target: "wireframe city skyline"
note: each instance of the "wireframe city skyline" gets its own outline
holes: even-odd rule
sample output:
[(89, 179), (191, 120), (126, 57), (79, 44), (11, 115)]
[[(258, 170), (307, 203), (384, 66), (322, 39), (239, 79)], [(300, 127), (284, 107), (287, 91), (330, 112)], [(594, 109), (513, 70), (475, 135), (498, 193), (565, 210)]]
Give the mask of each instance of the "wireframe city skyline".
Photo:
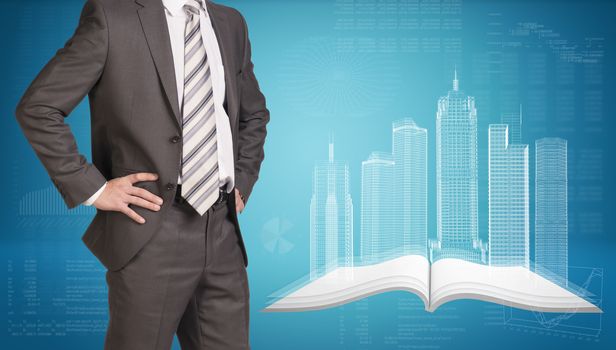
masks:
[[(486, 136), (488, 140), (488, 238), (486, 243), (479, 238), (478, 214), (477, 110), (474, 97), (461, 92), (456, 70), (451, 91), (438, 99), (436, 115), (436, 240), (428, 240), (428, 129), (418, 126), (412, 118), (397, 119), (392, 124), (392, 151), (374, 151), (361, 163), (360, 235), (359, 260), (363, 264), (374, 264), (403, 255), (423, 255), (432, 262), (444, 258), (458, 258), (473, 262), (498, 266), (520, 266), (531, 269), (530, 246), (529, 144), (522, 144), (522, 112), (502, 114), (500, 124), (490, 124)], [(566, 139), (544, 138), (536, 141), (535, 214), (535, 271), (559, 284), (566, 283), (568, 266), (567, 243), (567, 156)], [(317, 162), (314, 169), (311, 209), (311, 279), (315, 279), (338, 267), (353, 266), (353, 205), (349, 191), (349, 164), (333, 158), (333, 142), (330, 138), (330, 155), (328, 161)]]

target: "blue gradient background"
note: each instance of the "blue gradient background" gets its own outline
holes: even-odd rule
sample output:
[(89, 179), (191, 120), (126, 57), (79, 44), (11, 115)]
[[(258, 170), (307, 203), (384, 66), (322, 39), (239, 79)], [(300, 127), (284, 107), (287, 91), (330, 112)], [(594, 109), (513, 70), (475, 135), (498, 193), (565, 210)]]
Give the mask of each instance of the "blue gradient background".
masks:
[[(446, 53), (420, 54), (399, 53), (330, 55), (332, 44), (339, 35), (363, 37), (371, 33), (335, 30), (335, 0), (307, 1), (234, 1), (219, 1), (237, 8), (244, 14), (249, 25), (255, 71), (272, 113), (261, 176), (245, 212), (240, 217), (250, 259), (249, 271), (251, 295), (251, 342), (254, 349), (329, 349), (494, 348), (507, 349), (552, 347), (578, 349), (612, 348), (616, 343), (614, 313), (616, 282), (613, 277), (615, 239), (613, 234), (614, 182), (614, 104), (615, 4), (608, 1), (467, 1), (463, 2), (462, 51), (454, 55)], [(481, 88), (489, 98), (478, 99), (480, 180), (487, 184), (487, 125), (500, 119), (499, 102), (488, 91), (499, 90), (498, 80), (479, 86), (476, 73), (471, 73), (474, 54), (488, 51), (485, 34), (490, 13), (502, 12), (502, 22), (539, 22), (557, 31), (570, 43), (583, 43), (586, 37), (603, 38), (602, 78), (602, 117), (591, 126), (598, 130), (584, 133), (584, 117), (576, 113), (575, 120), (562, 125), (553, 119), (557, 84), (547, 84), (546, 121), (534, 122), (529, 114), (524, 121), (535, 129), (523, 131), (526, 143), (543, 136), (560, 136), (568, 139), (570, 150), (590, 149), (602, 151), (593, 201), (572, 201), (569, 215), (587, 211), (601, 218), (594, 233), (582, 232), (581, 225), (572, 224), (569, 249), (569, 265), (604, 268), (602, 314), (600, 336), (580, 336), (543, 329), (507, 326), (502, 321), (502, 307), (474, 301), (455, 301), (430, 314), (424, 312), (417, 296), (396, 292), (375, 296), (361, 302), (319, 312), (275, 314), (261, 312), (272, 292), (309, 273), (309, 208), (313, 161), (326, 158), (328, 134), (335, 133), (336, 157), (350, 162), (351, 186), (355, 209), (355, 242), (359, 243), (360, 165), (372, 150), (390, 150), (392, 120), (410, 116), (429, 131), (430, 179), (430, 237), (435, 237), (434, 192), (434, 140), (436, 100), (451, 87), (453, 64), (459, 69), (461, 89), (472, 95)], [(47, 295), (62, 297), (62, 289), (41, 291), (40, 305), (20, 305), (20, 266), (34, 258), (38, 265), (38, 286), (53, 286), (65, 277), (65, 260), (94, 260), (80, 240), (91, 216), (81, 216), (48, 224), (42, 219), (30, 223), (18, 214), (18, 201), (27, 193), (51, 186), (51, 181), (21, 133), (13, 114), (17, 101), (33, 77), (71, 35), (77, 23), (82, 0), (38, 1), (3, 1), (0, 14), (1, 44), (0, 69), (1, 149), (2, 165), (0, 180), (5, 189), (0, 209), (0, 264), (0, 278), (2, 323), (0, 327), (0, 349), (73, 349), (102, 348), (104, 330), (60, 335), (16, 335), (9, 332), (10, 323), (22, 318), (46, 321), (61, 321), (67, 315), (53, 313), (56, 307)], [(85, 100), (67, 119), (77, 137), (81, 152), (90, 155), (88, 109)], [(267, 230), (263, 228), (271, 219), (281, 219), (290, 225), (284, 236), (294, 246), (287, 252), (267, 250)], [(326, 99), (313, 89), (301, 90), (311, 74), (323, 74), (322, 86), (340, 93), (335, 100)], [(487, 185), (481, 185), (481, 236), (487, 239)], [(587, 180), (570, 177), (570, 193), (580, 193)], [(348, 79), (349, 67), (365, 73), (365, 79)], [(84, 282), (104, 287), (104, 270), (100, 267), (98, 279)], [(373, 100), (354, 100), (355, 92), (370, 94)], [(24, 318), (14, 313), (34, 308), (39, 311)], [(525, 84), (520, 82), (520, 101), (526, 104)], [(584, 91), (585, 85), (576, 80), (575, 95)]]

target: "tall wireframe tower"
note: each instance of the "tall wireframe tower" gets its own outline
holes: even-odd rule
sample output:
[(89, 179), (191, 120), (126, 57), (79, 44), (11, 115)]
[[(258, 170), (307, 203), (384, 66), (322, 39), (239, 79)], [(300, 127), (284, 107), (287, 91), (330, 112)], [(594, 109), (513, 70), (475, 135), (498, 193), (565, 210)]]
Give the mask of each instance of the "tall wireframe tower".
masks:
[(509, 144), (509, 138), (510, 134), (508, 124), (491, 124), (489, 128), (488, 172), (489, 184), (488, 197), (489, 201), (488, 226), (489, 237), (488, 246), (489, 255), (488, 264), (495, 266), (521, 266), (529, 268), (529, 184), (528, 144)]
[(541, 275), (561, 285), (566, 285), (568, 277), (568, 212), (567, 141), (560, 138), (543, 138), (536, 141), (535, 194), (535, 271)]
[(329, 149), (329, 159), (325, 161), (320, 161), (316, 163), (313, 174), (313, 193), (310, 206), (310, 273), (311, 279), (315, 279), (340, 266), (353, 266), (353, 207), (349, 189), (349, 172), (348, 163), (334, 160), (334, 143), (330, 138)]
[(431, 259), (436, 260), (443, 257), (450, 257), (464, 259), (469, 261), (482, 262), (485, 258), (482, 248), (483, 244), (478, 240), (478, 199), (477, 154), (477, 113), (474, 97), (468, 96), (459, 90), (459, 83), (456, 70), (454, 74), (453, 87), (446, 96), (439, 98), (436, 116), (436, 160), (437, 242), (431, 245)]
[(403, 119), (393, 122), (392, 149), (394, 161), (395, 198), (396, 224), (402, 254), (407, 255), (411, 254), (427, 256), (427, 129), (418, 127), (412, 119)]
[(361, 200), (361, 218), (360, 253), (362, 262), (370, 264), (385, 261), (393, 256), (396, 245), (396, 239), (397, 233), (394, 226), (396, 215), (394, 211), (395, 206), (391, 196), (395, 192), (394, 175), (394, 162), (391, 154), (383, 152), (372, 152), (366, 161), (362, 161)]

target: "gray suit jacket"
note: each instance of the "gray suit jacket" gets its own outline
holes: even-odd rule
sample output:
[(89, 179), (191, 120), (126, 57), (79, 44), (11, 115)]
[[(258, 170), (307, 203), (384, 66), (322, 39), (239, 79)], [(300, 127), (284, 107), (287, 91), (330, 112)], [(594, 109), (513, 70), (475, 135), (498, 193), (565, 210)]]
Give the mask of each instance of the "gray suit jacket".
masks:
[[(69, 208), (77, 206), (97, 191), (106, 180), (137, 172), (153, 172), (160, 176), (155, 182), (139, 182), (134, 184), (164, 198), (164, 204), (158, 212), (131, 205), (132, 209), (146, 219), (146, 224), (138, 224), (121, 212), (98, 210), (82, 238), (87, 246), (109, 270), (120, 270), (148, 241), (159, 227), (174, 199), (183, 145), (176, 138), (182, 136), (172, 53), (164, 8), (160, 0), (86, 0), (75, 33), (45, 66), (25, 92), (16, 109), (16, 117), (25, 135)], [(225, 71), (226, 95), (224, 106), (229, 117), (232, 131), (236, 186), (248, 201), (260, 170), (269, 112), (253, 71), (250, 43), (245, 19), (237, 10), (206, 0), (206, 4), (220, 48)], [(90, 104), (92, 144), (92, 164), (78, 151), (74, 136), (64, 120), (88, 93)], [(246, 264), (247, 258), (235, 209), (235, 196), (231, 195), (229, 204)]]

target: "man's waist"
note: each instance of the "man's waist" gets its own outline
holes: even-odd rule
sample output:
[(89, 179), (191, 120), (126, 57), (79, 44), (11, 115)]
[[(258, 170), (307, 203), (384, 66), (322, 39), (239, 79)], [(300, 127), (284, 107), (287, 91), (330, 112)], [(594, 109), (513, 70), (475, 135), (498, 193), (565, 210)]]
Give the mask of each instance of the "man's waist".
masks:
[[(218, 188), (219, 195), (218, 199), (213, 203), (215, 204), (227, 201), (229, 197), (230, 193), (228, 193), (226, 189), (227, 185), (225, 183), (225, 185)], [(182, 188), (182, 184), (178, 184), (176, 187), (175, 200), (179, 203), (183, 203), (187, 202), (185, 198), (181, 196)]]

